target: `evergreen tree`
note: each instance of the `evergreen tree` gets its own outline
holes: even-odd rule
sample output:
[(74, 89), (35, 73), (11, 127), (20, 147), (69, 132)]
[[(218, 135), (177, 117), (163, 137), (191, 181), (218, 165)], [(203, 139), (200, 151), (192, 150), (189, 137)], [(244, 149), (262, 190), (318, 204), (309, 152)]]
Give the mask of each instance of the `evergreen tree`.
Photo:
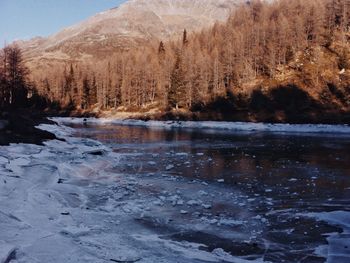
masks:
[(79, 97), (78, 90), (78, 86), (76, 81), (74, 69), (72, 64), (70, 64), (70, 67), (69, 72), (68, 74), (65, 68), (64, 73), (64, 92), (66, 104), (67, 104), (71, 105), (68, 107), (73, 107), (74, 104), (75, 108), (78, 104)]
[[(138, 109), (146, 105), (160, 105), (160, 108), (168, 107), (189, 107), (193, 104), (203, 105), (226, 94), (226, 90), (237, 89), (237, 94), (254, 84), (254, 89), (259, 89), (260, 81), (274, 84), (285, 78), (289, 80), (295, 79), (306, 85), (310, 85), (305, 79), (304, 69), (308, 70), (307, 61), (311, 61), (310, 70), (314, 68), (313, 78), (321, 76), (322, 66), (331, 68), (322, 55), (331, 52), (332, 63), (338, 62), (339, 70), (350, 68), (349, 57), (349, 28), (350, 0), (300, 0), (292, 1), (288, 0), (268, 1), (252, 0), (237, 7), (226, 23), (217, 23), (210, 29), (191, 35), (190, 41), (185, 28), (180, 40), (169, 40), (166, 44), (161, 40), (154, 47), (153, 43), (140, 48), (131, 48), (127, 51), (117, 51), (109, 57), (98, 60), (94, 57), (87, 59), (85, 64), (68, 65), (62, 77), (63, 69), (53, 63), (54, 67), (38, 71), (34, 76), (44, 92), (47, 85), (39, 81), (49, 75), (51, 94), (61, 101), (64, 94), (77, 102), (86, 99), (83, 90), (83, 77), (79, 73), (89, 68), (96, 73), (96, 77), (89, 76), (90, 92), (88, 100), (90, 107), (98, 102), (100, 107), (116, 107), (121, 105)], [(7, 72), (0, 64), (0, 95), (5, 99), (1, 101), (11, 101)], [(341, 85), (349, 86), (347, 70), (341, 77)], [(1, 56), (1, 61), (8, 59), (8, 56)], [(81, 70), (77, 71), (78, 65)], [(78, 81), (79, 85), (74, 84)]]
[(161, 55), (165, 54), (165, 47), (163, 41), (161, 41), (159, 45), (158, 52), (159, 55)]
[(116, 84), (115, 89), (115, 103), (114, 108), (115, 108), (119, 107), (122, 103), (122, 99), (121, 88), (118, 84)]
[(185, 28), (183, 32), (183, 37), (182, 42), (184, 47), (188, 45), (189, 42), (187, 36), (187, 31)]
[(83, 89), (82, 100), (81, 107), (84, 109), (88, 109), (90, 106), (89, 102), (90, 92), (90, 83), (88, 78), (86, 77), (88, 76), (84, 76), (83, 81)]
[(44, 92), (47, 97), (49, 97), (51, 92), (50, 82), (49, 82), (48, 78), (45, 78), (43, 81)]
[(70, 74), (69, 72), (71, 83), (71, 96), (73, 103), (75, 106), (79, 105), (79, 100), (78, 85), (76, 79), (75, 74), (72, 63), (70, 66)]
[(169, 107), (178, 109), (180, 107), (185, 105), (185, 99), (186, 95), (184, 79), (184, 74), (182, 64), (182, 59), (181, 55), (178, 51), (175, 64), (170, 77), (170, 86), (168, 94), (168, 105)]
[(96, 77), (97, 76), (93, 75), (92, 82), (90, 88), (89, 96), (88, 101), (88, 105), (89, 103), (90, 107), (94, 105), (98, 102), (97, 99), (97, 86)]

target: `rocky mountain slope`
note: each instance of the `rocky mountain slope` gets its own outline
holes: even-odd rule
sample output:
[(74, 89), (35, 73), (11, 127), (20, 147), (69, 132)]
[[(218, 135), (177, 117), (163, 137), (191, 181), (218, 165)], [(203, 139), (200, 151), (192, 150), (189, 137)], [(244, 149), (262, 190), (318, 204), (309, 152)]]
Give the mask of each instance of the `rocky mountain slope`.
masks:
[(118, 7), (114, 8), (98, 14), (82, 22), (62, 30), (62, 31), (47, 38), (35, 38), (29, 41), (19, 42), (18, 43), (24, 51), (26, 58), (32, 61), (51, 61), (55, 60), (64, 61), (70, 59), (82, 59), (90, 57), (103, 57), (110, 54), (113, 50), (127, 49), (133, 46), (147, 42), (153, 39), (166, 39), (175, 37), (180, 35), (185, 27), (189, 32), (199, 30), (202, 28), (209, 27), (217, 21), (223, 21), (227, 19), (230, 13), (242, 0), (130, 0)]

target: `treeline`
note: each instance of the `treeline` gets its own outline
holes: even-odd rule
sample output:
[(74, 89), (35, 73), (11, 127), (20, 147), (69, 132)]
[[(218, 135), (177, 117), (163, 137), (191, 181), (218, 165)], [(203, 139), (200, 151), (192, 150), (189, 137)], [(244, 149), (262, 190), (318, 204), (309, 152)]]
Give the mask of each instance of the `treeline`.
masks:
[(25, 104), (28, 94), (29, 89), (27, 84), (28, 69), (24, 65), (20, 49), (17, 47), (12, 47), (8, 46), (0, 51), (0, 109), (19, 106)]
[[(349, 46), (350, 0), (281, 0), (270, 3), (257, 0), (247, 2), (236, 9), (225, 24), (216, 24), (209, 30), (189, 35), (184, 31), (182, 39), (177, 41), (150, 43), (149, 46), (112, 54), (108, 60), (100, 61), (96, 59), (83, 62), (74, 62), (37, 72), (34, 79), (41, 92), (53, 100), (57, 100), (66, 106), (87, 109), (97, 108), (102, 109), (112, 109), (122, 107), (128, 110), (157, 107), (163, 109), (179, 108), (190, 109), (207, 104), (230, 93), (255, 88), (261, 80), (278, 80), (282, 78), (287, 65), (302, 76), (302, 64), (296, 62), (306, 56), (316, 60), (311, 63), (322, 66), (317, 54), (322, 48), (337, 53), (336, 70), (349, 70)], [(309, 86), (314, 88), (321, 84), (322, 68), (316, 68), (306, 81)]]
[(45, 108), (49, 105), (53, 105), (47, 98), (40, 95), (34, 85), (29, 79), (30, 73), (24, 62), (21, 49), (18, 47), (13, 45), (11, 46), (7, 46), (0, 50), (0, 112), (5, 111), (28, 107), (36, 107)]

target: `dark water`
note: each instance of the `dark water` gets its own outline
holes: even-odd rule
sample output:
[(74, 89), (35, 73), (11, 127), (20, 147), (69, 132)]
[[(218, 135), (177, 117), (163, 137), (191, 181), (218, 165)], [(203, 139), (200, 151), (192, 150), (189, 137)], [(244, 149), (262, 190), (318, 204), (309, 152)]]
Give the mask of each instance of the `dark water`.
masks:
[[(217, 184), (219, 179), (224, 179), (225, 187), (240, 190), (253, 204), (255, 214), (263, 214), (270, 222), (265, 232), (264, 236), (273, 245), (261, 252), (261, 247), (257, 245), (256, 253), (264, 253), (264, 259), (274, 262), (325, 262), (324, 258), (314, 254), (315, 247), (327, 244), (327, 233), (345, 231), (339, 227), (310, 219), (300, 218), (297, 213), (314, 213), (338, 211), (350, 211), (350, 137), (306, 135), (308, 136), (265, 133), (204, 133), (200, 131), (175, 129), (171, 130), (112, 125), (94, 126), (72, 125), (77, 131), (77, 136), (96, 139), (112, 147), (115, 152), (122, 153), (125, 157), (117, 172), (131, 174), (170, 173), (177, 176), (191, 178), (198, 178), (207, 182)], [(350, 251), (347, 243), (349, 239), (341, 244), (344, 257), (335, 257), (329, 262), (350, 262)], [(184, 233), (181, 238), (185, 240), (207, 239), (210, 247), (211, 237), (202, 237), (198, 234)], [(231, 244), (227, 249), (236, 246)], [(350, 223), (350, 219), (343, 223)], [(231, 252), (237, 251), (232, 248)]]

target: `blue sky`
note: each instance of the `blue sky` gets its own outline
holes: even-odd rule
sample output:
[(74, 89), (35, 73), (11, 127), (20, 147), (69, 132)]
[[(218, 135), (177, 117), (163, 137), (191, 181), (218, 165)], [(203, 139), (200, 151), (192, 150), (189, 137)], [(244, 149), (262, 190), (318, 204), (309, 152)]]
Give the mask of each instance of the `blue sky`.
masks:
[(6, 40), (8, 43), (18, 39), (28, 39), (37, 36), (47, 36), (56, 32), (65, 27), (76, 23), (87, 18), (92, 15), (110, 8), (115, 7), (126, 1), (127, 0), (0, 0), (0, 48)]

